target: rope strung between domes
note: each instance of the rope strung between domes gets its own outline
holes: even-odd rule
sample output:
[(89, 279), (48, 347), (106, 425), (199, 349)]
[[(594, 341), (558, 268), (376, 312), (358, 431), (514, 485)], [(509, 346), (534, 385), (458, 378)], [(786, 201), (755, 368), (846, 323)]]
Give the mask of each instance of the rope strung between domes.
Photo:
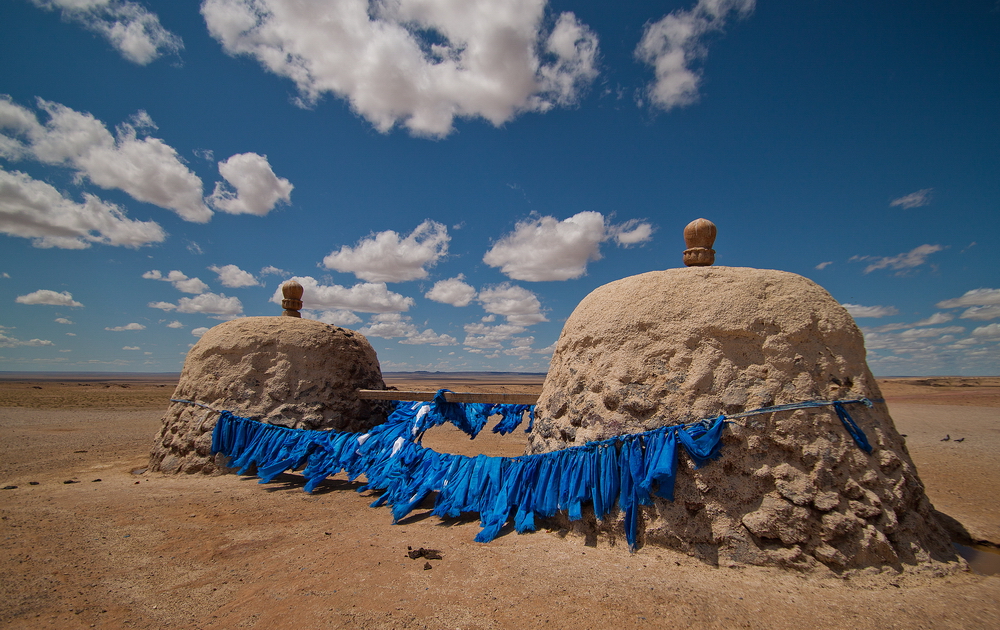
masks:
[(551, 452), (514, 457), (466, 456), (436, 452), (419, 444), (426, 429), (449, 422), (474, 438), (483, 428), (489, 415), (501, 414), (500, 424), (512, 431), (522, 419), (526, 406), (447, 402), (441, 389), (433, 401), (398, 405), (387, 421), (363, 434), (291, 429), (247, 419), (222, 410), (213, 432), (212, 452), (231, 456), (230, 465), (244, 475), (252, 466), (263, 484), (285, 471), (301, 469), (307, 493), (329, 476), (344, 471), (352, 481), (364, 473), (367, 483), (357, 491), (384, 490), (371, 507), (390, 505), (395, 523), (404, 517), (431, 493), (437, 493), (432, 514), (441, 517), (456, 517), (465, 512), (478, 512), (482, 530), (476, 537), (477, 542), (491, 542), (512, 516), (516, 532), (535, 531), (536, 517), (547, 518), (564, 509), (571, 520), (582, 520), (582, 505), (589, 501), (597, 518), (603, 520), (617, 506), (624, 513), (625, 535), (631, 550), (636, 546), (639, 505), (652, 505), (652, 495), (672, 501), (680, 444), (697, 468), (720, 455), (722, 428), (734, 419), (772, 412), (832, 405), (858, 446), (870, 453), (871, 445), (843, 406), (857, 402), (871, 406), (870, 400), (809, 401), (659, 428), (642, 433), (623, 435)]

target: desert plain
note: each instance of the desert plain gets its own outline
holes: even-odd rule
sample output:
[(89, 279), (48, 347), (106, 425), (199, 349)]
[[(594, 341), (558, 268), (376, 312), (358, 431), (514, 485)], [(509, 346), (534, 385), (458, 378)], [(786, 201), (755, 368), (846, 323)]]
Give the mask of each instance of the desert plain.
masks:
[[(312, 494), (304, 494), (299, 476), (288, 472), (266, 486), (249, 476), (160, 475), (146, 472), (150, 446), (177, 380), (177, 375), (6, 375), (0, 381), (0, 491), (0, 627), (7, 628), (662, 628), (848, 628), (855, 630), (898, 628), (1000, 628), (1000, 559), (988, 550), (1000, 543), (1000, 377), (880, 379), (879, 383), (932, 503), (962, 542), (982, 544), (975, 568), (933, 573), (889, 570), (839, 574), (829, 571), (802, 572), (760, 567), (720, 568), (662, 547), (645, 546), (634, 553), (610, 540), (589, 541), (555, 529), (520, 536), (510, 531), (487, 545), (472, 541), (479, 529), (476, 518), (440, 520), (422, 508), (395, 525), (387, 508), (369, 508), (374, 497), (341, 475), (329, 479)], [(449, 374), (388, 374), (385, 382), (400, 389), (538, 393), (543, 375)], [(443, 427), (428, 433), (423, 443), (438, 450), (467, 454), (518, 455), (526, 444), (522, 431), (502, 438), (486, 432), (475, 440)], [(414, 552), (435, 549), (429, 558)]]

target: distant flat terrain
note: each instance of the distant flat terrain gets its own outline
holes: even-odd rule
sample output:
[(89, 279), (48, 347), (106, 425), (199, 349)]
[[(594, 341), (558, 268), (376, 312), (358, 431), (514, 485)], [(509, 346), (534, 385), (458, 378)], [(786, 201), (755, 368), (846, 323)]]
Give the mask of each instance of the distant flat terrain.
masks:
[[(179, 379), (179, 374), (51, 373), (26, 373), (0, 372), (0, 407), (65, 408), (90, 408), (104, 406), (115, 408), (166, 407)], [(887, 401), (920, 404), (1000, 407), (1000, 377), (906, 377), (877, 380)], [(493, 372), (388, 372), (383, 375), (386, 385), (400, 390), (433, 391), (443, 388), (458, 392), (483, 392), (540, 394), (545, 374)]]
[(531, 393), (540, 393), (546, 374), (534, 374), (495, 372), (465, 372), (449, 373), (401, 372), (395, 373), (389, 372), (382, 375), (386, 384), (400, 390), (433, 391), (443, 388), (458, 392)]
[(1000, 377), (902, 377), (896, 378), (877, 379), (881, 390), (886, 400), (921, 404), (999, 407), (1000, 403)]

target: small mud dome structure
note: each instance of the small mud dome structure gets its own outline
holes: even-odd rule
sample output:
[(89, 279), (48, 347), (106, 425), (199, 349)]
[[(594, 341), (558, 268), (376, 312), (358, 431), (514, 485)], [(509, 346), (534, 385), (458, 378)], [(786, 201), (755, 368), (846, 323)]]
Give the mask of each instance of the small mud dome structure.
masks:
[[(640, 512), (639, 543), (665, 545), (722, 565), (754, 564), (807, 568), (825, 565), (836, 570), (907, 565), (936, 569), (959, 566), (945, 531), (938, 524), (902, 438), (897, 432), (866, 363), (863, 336), (848, 313), (825, 290), (804, 277), (781, 271), (704, 266), (645, 273), (601, 286), (584, 299), (564, 325), (538, 405), (528, 453), (543, 453), (625, 434), (790, 403), (868, 398), (875, 405), (850, 404), (849, 413), (867, 436), (872, 452), (859, 448), (832, 405), (735, 418), (725, 429), (720, 458), (696, 469), (689, 458), (680, 458), (673, 501), (656, 498)], [(599, 523), (592, 517), (568, 526), (585, 533), (621, 531), (621, 520)]]
[[(234, 410), (245, 416), (268, 423), (296, 429), (333, 429), (341, 431), (362, 431), (386, 421), (387, 404), (357, 398), (357, 389), (385, 389), (376, 353), (363, 335), (313, 320), (276, 316), (242, 318), (219, 325), (207, 331), (189, 353), (172, 399), (192, 401), (216, 410)], [(164, 472), (213, 473), (225, 471), (225, 457), (211, 454), (212, 432), (219, 415), (210, 409), (187, 403), (171, 402), (151, 451), (150, 469)]]

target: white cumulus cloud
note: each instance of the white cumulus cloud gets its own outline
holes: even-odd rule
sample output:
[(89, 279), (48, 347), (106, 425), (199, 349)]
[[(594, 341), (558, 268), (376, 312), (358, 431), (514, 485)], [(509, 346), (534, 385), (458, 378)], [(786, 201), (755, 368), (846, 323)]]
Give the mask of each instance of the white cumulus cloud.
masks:
[(407, 336), (398, 342), (406, 345), (426, 345), (439, 346), (458, 345), (457, 339), (451, 335), (435, 333), (432, 329), (426, 329), (416, 334)]
[(311, 311), (303, 311), (302, 316), (329, 324), (341, 327), (347, 327), (364, 321), (350, 310), (336, 309), (333, 310), (325, 310), (317, 312)]
[(233, 264), (229, 264), (220, 267), (214, 265), (207, 268), (217, 274), (220, 282), (223, 286), (231, 288), (237, 288), (261, 285), (253, 275)]
[(211, 218), (212, 212), (202, 200), (202, 180), (186, 167), (174, 149), (157, 138), (139, 136), (140, 131), (157, 128), (143, 110), (134, 115), (129, 122), (120, 124), (113, 135), (104, 124), (89, 113), (82, 113), (60, 104), (38, 99), (38, 107), (48, 115), (48, 121), (43, 125), (31, 111), (12, 102), (8, 96), (0, 98), (0, 129), (8, 132), (0, 135), (0, 155), (9, 159), (19, 159), (30, 156), (45, 164), (66, 166), (75, 170), (78, 175), (105, 189), (120, 189), (138, 200), (172, 210), (185, 220), (203, 223)]
[(44, 9), (61, 11), (62, 18), (79, 23), (106, 38), (125, 59), (140, 65), (145, 65), (164, 55), (179, 52), (183, 47), (182, 39), (164, 28), (160, 23), (158, 16), (137, 3), (125, 0), (32, 0), (35, 5)]
[(135, 331), (144, 330), (145, 326), (141, 324), (133, 322), (122, 326), (110, 327), (106, 327), (105, 330), (118, 332), (125, 331)]
[(202, 336), (207, 332), (208, 332), (209, 328), (205, 327), (199, 327), (191, 330), (191, 334), (196, 337), (200, 338)]
[(274, 275), (285, 276), (289, 275), (289, 272), (274, 266), (269, 265), (262, 268), (260, 272), (261, 275)]
[(513, 232), (502, 237), (483, 257), (483, 261), (492, 267), (499, 267), (504, 274), (513, 279), (531, 281), (567, 280), (585, 275), (588, 262), (601, 259), (600, 244), (614, 237), (620, 245), (630, 245), (648, 240), (652, 232), (652, 226), (647, 223), (632, 220), (620, 225), (608, 225), (603, 214), (593, 211), (584, 211), (562, 221), (550, 216), (534, 217), (517, 223)]
[(84, 203), (78, 203), (66, 197), (54, 187), (18, 171), (8, 172), (0, 167), (0, 232), (13, 236), (32, 239), (34, 246), (42, 248), (84, 249), (95, 243), (120, 246), (135, 247), (164, 241), (166, 234), (157, 223), (127, 219), (123, 209), (114, 204), (103, 201), (94, 195), (84, 194)]
[(924, 206), (929, 204), (931, 195), (933, 188), (927, 188), (909, 194), (891, 201), (889, 205), (892, 207), (900, 207), (907, 209)]
[(208, 285), (198, 278), (190, 278), (185, 274), (178, 270), (172, 270), (165, 276), (158, 270), (151, 270), (141, 275), (145, 279), (159, 280), (169, 282), (178, 290), (185, 293), (198, 294), (207, 291)]
[(243, 307), (239, 299), (235, 297), (228, 297), (223, 294), (217, 294), (209, 292), (201, 294), (191, 298), (184, 297), (179, 299), (176, 307), (177, 313), (197, 313), (227, 317), (234, 317), (242, 313)]
[(853, 318), (878, 318), (895, 315), (899, 312), (895, 307), (889, 306), (866, 306), (847, 303), (841, 304)]
[(385, 338), (402, 338), (399, 343), (413, 345), (433, 345), (440, 346), (457, 344), (457, 339), (447, 334), (437, 334), (432, 329), (419, 330), (417, 326), (412, 323), (410, 317), (396, 313), (382, 313), (372, 316), (368, 325), (359, 329), (359, 332), (367, 336)]
[(403, 238), (393, 230), (380, 232), (360, 241), (355, 247), (344, 246), (324, 258), (323, 263), (326, 268), (352, 273), (360, 279), (375, 282), (401, 282), (427, 277), (426, 267), (434, 266), (447, 252), (450, 239), (445, 225), (426, 219), (412, 232)]
[(488, 287), (479, 292), (478, 299), (486, 312), (504, 316), (509, 324), (520, 326), (529, 326), (536, 323), (548, 321), (541, 311), (541, 304), (536, 295), (532, 292), (519, 286), (508, 283), (503, 283), (493, 287)]
[(463, 329), (467, 334), (463, 342), (466, 347), (480, 350), (491, 349), (499, 349), (503, 347), (504, 343), (525, 330), (524, 326), (509, 324), (502, 324), (494, 326), (490, 326), (483, 324), (466, 324)]
[(613, 226), (609, 227), (608, 232), (620, 246), (628, 246), (650, 241), (653, 231), (653, 225), (634, 219), (617, 226)]
[(25, 295), (19, 296), (15, 299), (16, 303), (36, 305), (47, 305), (77, 307), (81, 307), (84, 305), (74, 300), (68, 291), (59, 292), (43, 289)]
[(279, 202), (290, 203), (290, 196), (293, 186), (287, 179), (276, 176), (268, 162), (267, 157), (253, 153), (236, 154), (220, 163), (218, 168), (226, 183), (217, 182), (213, 193), (209, 198), (209, 203), (218, 210), (231, 214), (250, 214), (261, 216), (268, 214)]
[[(303, 286), (304, 292), (303, 298), (304, 308), (320, 310), (343, 310), (372, 313), (383, 313), (407, 311), (415, 303), (414, 299), (388, 290), (385, 283), (359, 283), (350, 288), (339, 285), (323, 285), (310, 276), (289, 278), (298, 282)], [(279, 286), (271, 298), (272, 303), (280, 304), (283, 298)]]
[(25, 341), (12, 337), (0, 332), (0, 347), (5, 347), (9, 348), (18, 347), (31, 347), (54, 346), (53, 342), (49, 340), (33, 339)]
[(647, 95), (653, 106), (665, 110), (688, 105), (698, 100), (702, 74), (695, 64), (707, 56), (706, 36), (722, 30), (730, 17), (745, 18), (755, 9), (755, 0), (698, 0), (697, 4), (689, 10), (676, 10), (657, 21), (646, 25), (642, 38), (635, 51), (636, 58), (654, 67), (655, 79), (647, 88)]
[(384, 133), (401, 124), (414, 135), (444, 137), (452, 131), (455, 118), (482, 118), (499, 126), (525, 111), (543, 111), (576, 103), (582, 92), (596, 77), (598, 37), (570, 12), (560, 14), (550, 32), (546, 30), (546, 0), (515, 0), (500, 2), (485, 0), (425, 0), (306, 2), (287, 0), (204, 0), (201, 10), (210, 32), (229, 54), (255, 57), (269, 72), (291, 79), (297, 86), (302, 104), (309, 106), (328, 93), (347, 100), (352, 109)]
[(430, 291), (425, 293), (425, 297), (433, 301), (453, 305), (451, 306), (462, 307), (466, 306), (476, 297), (477, 293), (473, 287), (464, 281), (464, 274), (459, 274), (459, 276), (436, 282)]
[(174, 320), (167, 324), (168, 329), (169, 328), (176, 329), (183, 328), (184, 326), (180, 321)]

